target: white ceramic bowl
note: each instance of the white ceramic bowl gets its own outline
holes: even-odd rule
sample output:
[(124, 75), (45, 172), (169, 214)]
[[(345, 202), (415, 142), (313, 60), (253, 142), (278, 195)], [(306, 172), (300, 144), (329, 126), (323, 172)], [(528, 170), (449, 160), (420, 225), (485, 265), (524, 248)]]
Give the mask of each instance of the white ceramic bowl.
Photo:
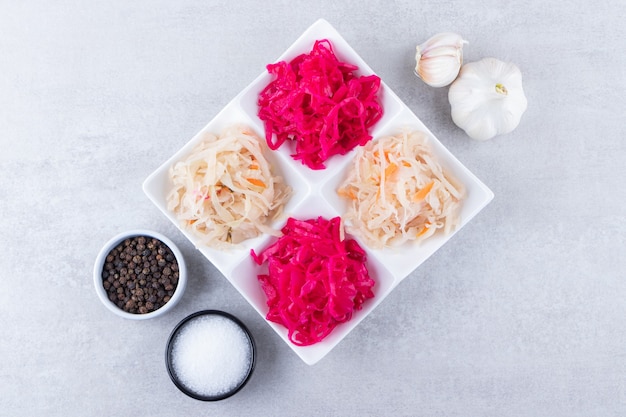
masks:
[[(266, 321), (305, 363), (312, 365), (324, 357), (381, 302), (386, 298), (397, 285), (441, 247), (487, 205), (494, 196), (491, 190), (459, 161), (383, 81), (381, 85), (381, 98), (385, 113), (370, 133), (375, 139), (408, 129), (426, 132), (433, 152), (444, 167), (465, 186), (467, 194), (461, 210), (461, 222), (453, 234), (436, 234), (418, 246), (408, 244), (399, 248), (374, 250), (359, 242), (367, 252), (369, 274), (376, 282), (374, 289), (375, 297), (365, 302), (362, 309), (355, 312), (351, 320), (338, 326), (322, 341), (311, 346), (297, 346), (289, 341), (287, 329), (283, 326)], [(341, 215), (346, 211), (347, 203), (337, 196), (336, 188), (345, 176), (356, 151), (352, 151), (344, 156), (336, 156), (326, 161), (327, 169), (316, 171), (311, 170), (291, 158), (292, 149), (287, 145), (265, 155), (277, 174), (285, 178), (293, 190), (293, 195), (284, 208), (284, 215), (269, 226), (281, 229), (288, 216), (303, 220), (320, 216), (330, 218)], [(257, 115), (257, 100), (259, 92), (272, 80), (272, 76), (265, 70), (185, 145), (151, 174), (144, 182), (143, 189), (152, 202), (180, 229), (180, 224), (173, 213), (167, 209), (167, 195), (172, 186), (168, 171), (171, 165), (187, 156), (207, 132), (219, 134), (224, 127), (237, 123), (248, 124), (260, 137), (264, 137), (264, 125)], [(264, 319), (268, 311), (267, 299), (256, 278), (263, 271), (250, 257), (251, 248), (258, 253), (272, 242), (273, 237), (265, 235), (243, 242), (239, 247), (229, 251), (220, 251), (204, 246), (186, 230), (180, 230), (212, 264), (213, 263)], [(289, 61), (301, 53), (309, 52), (317, 39), (329, 39), (339, 60), (359, 66), (358, 75), (367, 75), (375, 73), (327, 21), (320, 19), (309, 28), (277, 59), (268, 58), (267, 64), (283, 60)]]
[[(185, 290), (187, 282), (187, 274), (186, 265), (182, 253), (172, 241), (161, 233), (149, 230), (137, 229), (123, 232), (113, 237), (103, 246), (98, 255), (95, 262), (93, 274), (96, 291), (99, 298), (107, 309), (119, 316), (127, 319), (136, 320), (144, 320), (160, 316), (173, 308), (180, 300)], [(107, 293), (103, 285), (102, 273), (107, 255), (118, 245), (126, 239), (139, 236), (143, 236), (155, 238), (164, 243), (171, 250), (177, 261), (179, 270), (179, 276), (177, 285), (171, 298), (168, 302), (158, 309), (148, 313), (130, 313), (125, 311), (109, 300)]]

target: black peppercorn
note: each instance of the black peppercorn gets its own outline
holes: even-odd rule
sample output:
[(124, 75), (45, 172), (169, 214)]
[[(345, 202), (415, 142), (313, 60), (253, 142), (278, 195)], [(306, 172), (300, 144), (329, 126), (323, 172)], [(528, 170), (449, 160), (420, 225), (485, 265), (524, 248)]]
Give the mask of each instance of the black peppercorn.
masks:
[[(178, 282), (178, 263), (170, 248), (158, 239), (144, 236), (139, 236), (126, 239), (110, 251), (106, 257), (102, 272), (103, 286), (107, 293), (109, 300), (126, 312), (137, 314), (145, 314), (158, 309), (167, 303), (173, 294)], [(169, 279), (163, 280), (164, 275)]]

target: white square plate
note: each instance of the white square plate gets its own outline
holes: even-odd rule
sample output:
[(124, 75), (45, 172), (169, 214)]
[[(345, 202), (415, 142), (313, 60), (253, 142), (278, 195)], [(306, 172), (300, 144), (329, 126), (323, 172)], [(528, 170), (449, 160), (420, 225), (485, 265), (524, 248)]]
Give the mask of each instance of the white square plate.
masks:
[[(369, 249), (363, 242), (358, 241), (368, 254), (368, 268), (371, 276), (376, 282), (374, 289), (375, 297), (365, 302), (361, 311), (356, 311), (351, 320), (338, 326), (323, 341), (311, 346), (301, 347), (290, 343), (285, 327), (266, 321), (304, 362), (311, 365), (323, 358), (405, 278), (445, 243), (491, 201), (493, 193), (449, 152), (385, 83), (381, 82), (380, 96), (385, 114), (370, 133), (375, 140), (382, 136), (399, 133), (404, 129), (419, 130), (427, 134), (433, 151), (443, 166), (451, 172), (466, 188), (467, 194), (462, 206), (460, 226), (448, 235), (436, 234), (419, 245), (407, 244), (399, 248), (378, 250)], [(219, 134), (223, 127), (238, 123), (247, 125), (264, 139), (264, 125), (257, 115), (257, 98), (259, 93), (273, 78), (266, 70), (241, 92), (195, 136), (145, 180), (143, 188), (147, 196), (220, 271), (264, 319), (267, 313), (266, 298), (255, 276), (264, 271), (251, 260), (250, 253), (251, 248), (258, 253), (275, 239), (265, 235), (243, 242), (239, 248), (227, 251), (220, 251), (198, 245), (195, 238), (180, 226), (174, 215), (167, 210), (166, 196), (172, 185), (168, 176), (169, 167), (189, 154), (206, 132)], [(278, 175), (282, 175), (295, 191), (285, 208), (285, 215), (271, 225), (279, 230), (289, 216), (301, 219), (342, 216), (348, 205), (336, 195), (337, 186), (342, 180), (354, 155), (353, 151), (344, 156), (335, 156), (326, 162), (327, 169), (317, 171), (311, 170), (290, 157), (291, 149), (286, 144), (276, 151), (269, 151), (265, 154)], [(328, 38), (338, 59), (358, 66), (358, 75), (367, 75), (375, 73), (327, 21), (320, 19), (310, 27), (276, 61), (288, 61), (300, 54), (310, 52), (315, 40)]]

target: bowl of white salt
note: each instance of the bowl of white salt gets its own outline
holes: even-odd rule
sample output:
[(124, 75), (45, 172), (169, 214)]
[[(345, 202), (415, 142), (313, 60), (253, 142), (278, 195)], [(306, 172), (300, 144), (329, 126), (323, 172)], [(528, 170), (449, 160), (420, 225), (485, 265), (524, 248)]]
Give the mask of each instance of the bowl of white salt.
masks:
[(218, 310), (204, 310), (189, 315), (176, 325), (169, 337), (166, 349), (166, 365), (169, 376), (178, 389), (190, 397), (204, 401), (217, 401), (230, 397), (242, 389), (250, 378), (255, 366), (256, 349), (254, 340), (249, 330), (238, 318), (226, 312)]

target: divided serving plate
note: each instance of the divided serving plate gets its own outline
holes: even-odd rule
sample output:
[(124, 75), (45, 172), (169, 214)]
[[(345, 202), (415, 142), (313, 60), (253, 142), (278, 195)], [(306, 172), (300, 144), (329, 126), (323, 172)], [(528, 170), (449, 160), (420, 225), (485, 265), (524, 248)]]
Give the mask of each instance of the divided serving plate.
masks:
[[(286, 328), (270, 321), (266, 321), (299, 357), (310, 366), (325, 356), (380, 303), (405, 278), (442, 246), (490, 202), (494, 194), (444, 147), (420, 120), (382, 80), (379, 95), (383, 107), (384, 115), (370, 132), (375, 140), (383, 136), (396, 134), (406, 130), (420, 130), (427, 134), (430, 146), (442, 165), (466, 187), (466, 197), (462, 204), (460, 225), (450, 234), (437, 233), (418, 245), (408, 243), (398, 248), (377, 250), (369, 249), (363, 242), (356, 238), (368, 255), (368, 268), (371, 276), (376, 282), (374, 289), (375, 297), (365, 302), (361, 310), (355, 311), (351, 320), (338, 326), (323, 340), (311, 346), (299, 347), (289, 341)], [(263, 122), (257, 117), (257, 98), (260, 91), (273, 79), (266, 70), (229, 103), (199, 132), (184, 146), (150, 175), (143, 183), (143, 190), (149, 198), (229, 281), (264, 319), (268, 310), (265, 295), (256, 277), (260, 273), (267, 272), (254, 263), (250, 255), (251, 248), (259, 253), (276, 238), (265, 235), (243, 242), (237, 248), (225, 251), (216, 250), (197, 244), (195, 237), (182, 228), (172, 212), (167, 210), (167, 195), (172, 186), (167, 172), (174, 163), (186, 157), (207, 132), (219, 134), (223, 128), (235, 124), (243, 124), (253, 129), (260, 138), (264, 138)], [(335, 194), (337, 187), (344, 178), (354, 156), (355, 150), (343, 156), (335, 156), (326, 162), (326, 170), (312, 170), (291, 158), (292, 149), (286, 143), (275, 151), (266, 150), (265, 155), (277, 175), (281, 175), (293, 189), (292, 196), (284, 208), (284, 214), (270, 225), (276, 229), (281, 229), (289, 216), (303, 220), (322, 216), (326, 218), (340, 216), (347, 210), (347, 203)], [(267, 62), (289, 61), (302, 53), (309, 53), (316, 40), (328, 38), (338, 59), (358, 66), (357, 75), (369, 75), (375, 73), (327, 21), (320, 19), (311, 26), (276, 60)]]

